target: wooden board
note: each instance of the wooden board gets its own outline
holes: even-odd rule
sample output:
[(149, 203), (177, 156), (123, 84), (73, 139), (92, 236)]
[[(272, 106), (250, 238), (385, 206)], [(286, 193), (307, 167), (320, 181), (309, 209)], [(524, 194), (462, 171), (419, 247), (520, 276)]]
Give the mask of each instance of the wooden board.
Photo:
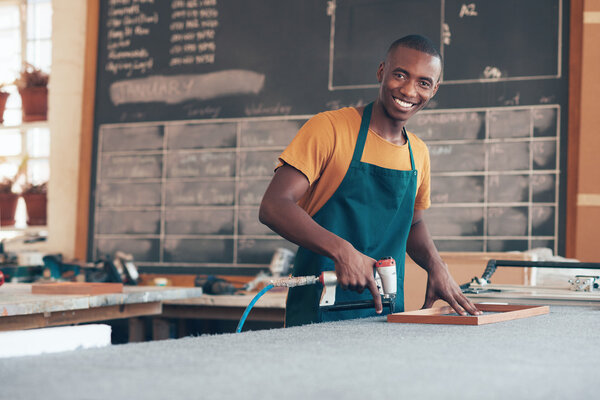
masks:
[(86, 282), (56, 282), (52, 283), (40, 283), (31, 285), (31, 294), (87, 294), (94, 295), (98, 294), (121, 293), (123, 292), (123, 283), (108, 283)]
[[(510, 320), (530, 317), (549, 313), (549, 306), (512, 305), (496, 304), (476, 304), (477, 308), (485, 313), (478, 316), (468, 315), (464, 316), (456, 315), (448, 315), (456, 312), (449, 306), (440, 307), (400, 313), (390, 314), (387, 318), (387, 322), (400, 323), (444, 324), (469, 325), (480, 325)], [(493, 314), (487, 314), (484, 312), (493, 312)]]

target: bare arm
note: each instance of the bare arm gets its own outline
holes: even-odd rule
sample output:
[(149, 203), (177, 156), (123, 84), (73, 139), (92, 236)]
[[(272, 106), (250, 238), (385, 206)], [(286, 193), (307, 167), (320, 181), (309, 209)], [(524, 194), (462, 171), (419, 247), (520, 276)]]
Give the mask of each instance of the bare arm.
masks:
[(375, 260), (357, 251), (350, 243), (327, 230), (315, 222), (300, 206), (296, 203), (309, 188), (309, 182), (305, 175), (296, 169), (288, 165), (284, 165), (277, 170), (262, 200), (259, 213), (259, 220), (274, 231), (290, 241), (318, 254), (326, 256), (334, 260), (337, 279), (341, 287), (361, 292), (366, 288), (372, 293), (375, 303), (375, 309), (379, 314), (382, 310), (382, 302), (373, 275)]
[(407, 242), (407, 252), (412, 259), (420, 266), (427, 271), (428, 277), (425, 302), (422, 308), (430, 308), (437, 299), (445, 300), (458, 314), (465, 315), (465, 310), (471, 314), (476, 315), (481, 314), (470, 300), (463, 295), (459, 287), (450, 274), (446, 265), (439, 254), (423, 219), (423, 210), (415, 210), (412, 223)]

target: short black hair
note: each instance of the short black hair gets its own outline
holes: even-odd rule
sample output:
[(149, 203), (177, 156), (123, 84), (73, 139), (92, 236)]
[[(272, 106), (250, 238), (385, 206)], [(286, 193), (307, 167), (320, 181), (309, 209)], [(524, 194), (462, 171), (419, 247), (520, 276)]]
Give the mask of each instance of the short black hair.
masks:
[(398, 47), (404, 47), (413, 49), (430, 55), (436, 57), (443, 63), (442, 57), (440, 52), (435, 45), (430, 39), (426, 37), (421, 35), (414, 34), (412, 35), (408, 35), (394, 41), (389, 47), (387, 53), (389, 56), (389, 53)]

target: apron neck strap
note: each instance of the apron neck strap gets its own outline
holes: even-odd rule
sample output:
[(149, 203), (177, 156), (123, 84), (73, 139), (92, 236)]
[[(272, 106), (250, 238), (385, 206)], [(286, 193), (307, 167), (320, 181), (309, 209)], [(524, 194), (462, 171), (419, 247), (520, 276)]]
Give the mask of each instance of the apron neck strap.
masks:
[(360, 128), (353, 155), (352, 160), (360, 162), (367, 136), (370, 123), (371, 115), (373, 106), (373, 102), (364, 107)]
[[(373, 105), (373, 101), (364, 108), (359, 132), (358, 137), (356, 142), (352, 159), (353, 161), (360, 162), (368, 133), (371, 117)], [(411, 164), (411, 170), (415, 170), (415, 166), (414, 161), (412, 150), (408, 136), (404, 127), (403, 128), (403, 133), (406, 139), (408, 144)]]

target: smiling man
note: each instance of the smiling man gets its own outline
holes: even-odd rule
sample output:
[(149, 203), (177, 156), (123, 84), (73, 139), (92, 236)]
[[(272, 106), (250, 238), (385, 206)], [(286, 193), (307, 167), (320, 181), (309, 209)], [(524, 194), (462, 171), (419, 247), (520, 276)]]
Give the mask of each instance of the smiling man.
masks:
[(375, 309), (324, 311), (318, 307), (322, 289), (318, 285), (290, 288), (286, 308), (286, 326), (372, 316), (382, 312), (382, 304), (373, 274), (376, 259), (391, 255), (396, 260), (398, 285), (395, 312), (404, 310), (403, 282), (405, 253), (429, 273), (424, 308), (432, 306), (436, 299), (444, 299), (460, 314), (480, 312), (461, 292), (436, 249), (423, 219), (423, 211), (430, 206), (430, 169), (429, 154), (425, 143), (404, 128), (408, 119), (425, 107), (438, 90), (442, 67), (441, 55), (429, 39), (418, 35), (410, 35), (397, 40), (389, 48), (385, 61), (379, 65), (377, 76), (380, 86), (377, 99), (366, 107), (348, 108), (320, 113), (306, 123), (280, 157), (280, 164), (262, 200), (259, 219), (282, 236), (300, 246), (294, 264), (294, 276), (317, 275), (326, 270), (335, 270), (339, 287), (336, 291), (336, 303), (374, 298)]

